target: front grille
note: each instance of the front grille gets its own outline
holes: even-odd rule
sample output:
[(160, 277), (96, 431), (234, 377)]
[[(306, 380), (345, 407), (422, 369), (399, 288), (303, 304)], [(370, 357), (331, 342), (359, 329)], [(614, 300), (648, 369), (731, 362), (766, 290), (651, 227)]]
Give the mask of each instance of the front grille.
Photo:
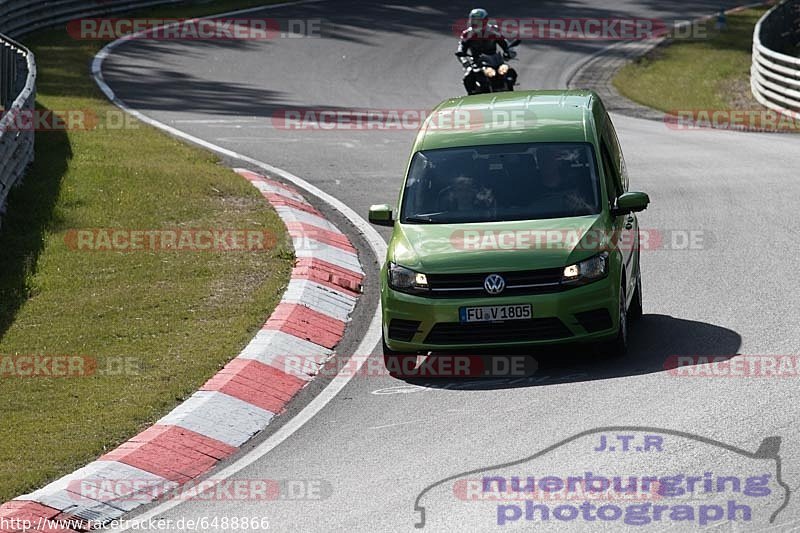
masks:
[(414, 321), (399, 319), (392, 319), (389, 325), (389, 338), (395, 340), (407, 342), (410, 342), (417, 331), (421, 321)]
[(571, 337), (572, 333), (557, 317), (526, 320), (515, 320), (498, 323), (436, 323), (425, 339), (426, 344), (438, 345), (451, 344), (469, 344), (473, 345), (498, 343), (553, 340)]
[(484, 282), (487, 276), (494, 273), (501, 275), (505, 279), (506, 288), (499, 296), (512, 296), (551, 293), (560, 291), (564, 289), (560, 282), (563, 274), (563, 268), (503, 272), (470, 273), (464, 274), (427, 274), (427, 280), (431, 290), (423, 296), (442, 298), (487, 297), (488, 293), (484, 290)]
[(574, 314), (580, 324), (587, 332), (592, 333), (609, 329), (612, 327), (612, 321), (611, 316), (607, 309), (595, 309), (597, 310), (588, 311)]

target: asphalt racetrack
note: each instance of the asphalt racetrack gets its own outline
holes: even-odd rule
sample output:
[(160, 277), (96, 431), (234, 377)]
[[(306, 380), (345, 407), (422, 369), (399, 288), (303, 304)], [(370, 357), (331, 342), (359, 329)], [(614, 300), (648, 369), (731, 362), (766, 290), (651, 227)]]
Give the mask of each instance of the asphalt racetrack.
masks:
[[(740, 491), (696, 491), (688, 503), (693, 518), (668, 510), (648, 524), (634, 525), (608, 507), (601, 518), (572, 517), (566, 508), (537, 525), (547, 531), (611, 531), (627, 527), (641, 531), (754, 530), (789, 531), (800, 527), (800, 427), (797, 416), (800, 394), (797, 377), (720, 377), (676, 375), (664, 369), (670, 356), (796, 356), (800, 350), (800, 271), (797, 267), (800, 150), (795, 135), (677, 130), (659, 122), (613, 115), (630, 171), (632, 189), (650, 193), (651, 207), (640, 216), (640, 227), (665, 235), (662, 249), (642, 251), (645, 318), (631, 328), (631, 351), (624, 359), (602, 360), (571, 351), (541, 354), (538, 373), (527, 379), (401, 381), (385, 375), (356, 376), (324, 408), (278, 446), (233, 474), (235, 479), (295, 480), (298, 486), (323, 486), (323, 494), (316, 498), (300, 489), (295, 498), (258, 502), (228, 498), (181, 502), (149, 511), (156, 521), (208, 517), (267, 517), (272, 531), (406, 531), (422, 525), (420, 507), (425, 507), (424, 529), (432, 531), (531, 528), (525, 501), (489, 501), (468, 483), (487, 474), (500, 477), (613, 475), (728, 476), (741, 480)], [(116, 49), (104, 64), (105, 79), (122, 101), (148, 116), (194, 136), (293, 173), (335, 197), (365, 217), (370, 204), (396, 201), (415, 130), (286, 130), (273, 119), (295, 109), (426, 109), (463, 91), (452, 26), (474, 6), (460, 0), (445, 2), (396, 0), (389, 2), (323, 1), (248, 13), (247, 17), (324, 20), (322, 37), (251, 41), (132, 41)], [(717, 12), (721, 1), (636, 0), (597, 2), (573, 0), (565, 2), (498, 1), (486, 6), (493, 16), (685, 19)], [(612, 43), (602, 41), (523, 42), (516, 64), (521, 89), (562, 88), (578, 64)], [(351, 329), (362, 332), (377, 311), (377, 260), (365, 246), (360, 257), (370, 280)], [(747, 477), (768, 475), (770, 494), (746, 494)], [(729, 519), (730, 501), (752, 507), (751, 521)], [(623, 435), (633, 435), (629, 449), (609, 449)], [(678, 503), (662, 494), (660, 504)]]

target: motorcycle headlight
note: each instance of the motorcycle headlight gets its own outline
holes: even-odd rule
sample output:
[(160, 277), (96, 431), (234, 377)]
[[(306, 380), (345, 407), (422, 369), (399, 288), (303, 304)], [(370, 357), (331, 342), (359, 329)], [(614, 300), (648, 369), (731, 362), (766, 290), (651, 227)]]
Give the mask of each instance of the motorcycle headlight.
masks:
[(507, 74), (509, 67), (507, 64), (503, 64), (498, 68), (498, 72), (501, 76)]
[(490, 78), (495, 77), (496, 73), (495, 69), (491, 67), (484, 67), (483, 71), (486, 76)]
[(589, 283), (606, 277), (608, 273), (608, 252), (602, 253), (575, 264), (565, 267), (562, 276), (562, 284), (579, 285)]
[(397, 291), (415, 294), (428, 292), (429, 288), (426, 275), (412, 270), (394, 263), (389, 263), (388, 268), (388, 278), (389, 286)]

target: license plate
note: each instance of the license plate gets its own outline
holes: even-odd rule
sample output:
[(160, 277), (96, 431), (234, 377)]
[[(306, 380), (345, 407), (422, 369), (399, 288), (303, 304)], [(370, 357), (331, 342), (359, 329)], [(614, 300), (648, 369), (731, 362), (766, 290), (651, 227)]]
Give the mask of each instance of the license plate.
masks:
[(480, 307), (464, 307), (459, 309), (460, 320), (462, 323), (481, 322), (487, 322), (530, 319), (532, 316), (532, 306), (529, 304), (516, 304), (514, 305), (482, 306)]

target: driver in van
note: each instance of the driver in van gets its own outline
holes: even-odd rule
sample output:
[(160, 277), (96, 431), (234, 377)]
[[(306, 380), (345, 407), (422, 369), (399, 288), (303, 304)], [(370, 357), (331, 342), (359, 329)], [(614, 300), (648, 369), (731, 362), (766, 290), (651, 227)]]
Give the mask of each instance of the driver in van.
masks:
[(458, 212), (459, 211), (472, 211), (476, 209), (489, 209), (495, 206), (495, 199), (492, 190), (485, 187), (480, 187), (475, 184), (475, 179), (463, 175), (454, 178), (450, 186), (443, 188), (439, 194), (439, 206), (442, 210)]

